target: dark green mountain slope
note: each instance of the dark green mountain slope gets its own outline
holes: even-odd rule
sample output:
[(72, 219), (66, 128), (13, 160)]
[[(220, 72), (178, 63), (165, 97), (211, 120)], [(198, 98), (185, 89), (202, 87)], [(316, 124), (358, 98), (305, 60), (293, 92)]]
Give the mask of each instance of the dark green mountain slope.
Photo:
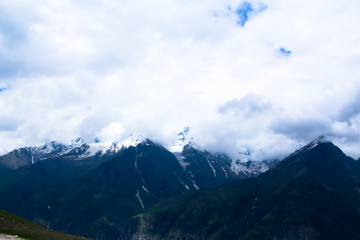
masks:
[(0, 176), (2, 176), (6, 173), (10, 171), (10, 169), (9, 168), (5, 166), (0, 163)]
[(56, 212), (50, 217), (53, 229), (58, 229), (75, 234), (81, 234), (85, 236), (91, 236), (97, 239), (117, 239), (130, 218), (153, 205), (162, 199), (181, 194), (189, 190), (195, 190), (190, 181), (186, 176), (176, 158), (164, 148), (148, 141), (133, 147), (131, 147), (122, 151), (83, 176), (62, 187), (57, 193), (57, 201), (54, 206)]
[(131, 223), (123, 234), (122, 239), (180, 239), (184, 240), (209, 239), (239, 239), (243, 240), (258, 239), (290, 239), (294, 240), (299, 239), (360, 239), (360, 163), (344, 155), (341, 150), (331, 143), (317, 141), (308, 145), (289, 156), (267, 172), (256, 178), (242, 180), (219, 187), (214, 190), (203, 190), (165, 201), (156, 205), (148, 211), (133, 218)]
[(269, 167), (269, 163), (254, 164), (249, 162), (240, 168), (246, 170), (246, 174), (241, 172), (235, 173), (232, 169), (232, 163), (230, 158), (220, 154), (212, 154), (206, 151), (197, 150), (188, 144), (181, 152), (172, 153), (160, 145), (155, 143), (148, 139), (129, 147), (114, 142), (108, 150), (102, 152), (78, 139), (75, 145), (67, 146), (53, 142), (40, 147), (28, 147), (12, 151), (0, 158), (0, 208), (52, 229), (77, 235), (98, 239), (117, 239), (127, 224), (131, 217), (144, 211), (160, 201), (170, 197), (181, 195), (199, 188), (212, 188), (249, 175), (257, 174), (264, 169), (264, 164)]
[(19, 216), (25, 217), (32, 220), (36, 220), (37, 217), (30, 217), (30, 215), (36, 212), (40, 213), (44, 211), (48, 212), (47, 208), (52, 205), (54, 194), (52, 191), (57, 189), (65, 183), (81, 176), (87, 171), (98, 166), (96, 156), (82, 161), (73, 161), (60, 158), (48, 160), (40, 161), (35, 164), (29, 165), (19, 169), (10, 171), (1, 175), (0, 180), (0, 207)]
[(15, 214), (55, 230), (98, 239), (116, 239), (131, 217), (141, 212), (163, 199), (195, 190), (194, 186), (174, 155), (161, 146), (147, 140), (134, 147), (129, 147), (107, 157), (98, 160), (96, 156), (79, 160), (61, 157), (44, 160), (11, 171), (0, 177), (0, 207)]
[(57, 232), (50, 230), (38, 225), (19, 217), (4, 211), (0, 209), (0, 234), (10, 235), (14, 236), (15, 235), (22, 238), (29, 240), (79, 240), (84, 238), (72, 236), (64, 233)]

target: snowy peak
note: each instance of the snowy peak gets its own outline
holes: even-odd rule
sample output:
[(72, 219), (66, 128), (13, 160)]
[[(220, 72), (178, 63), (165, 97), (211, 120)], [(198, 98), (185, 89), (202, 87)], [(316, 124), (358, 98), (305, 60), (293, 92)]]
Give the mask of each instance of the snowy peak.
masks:
[[(68, 147), (65, 145), (54, 141), (50, 141), (52, 142), (46, 143), (46, 144), (42, 146), (37, 148), (37, 151), (41, 151), (45, 153), (60, 152), (66, 150)], [(35, 148), (34, 149), (35, 151)]]
[(178, 138), (177, 140), (186, 145), (187, 144), (191, 143), (193, 139), (193, 138), (190, 133), (191, 127), (187, 126), (188, 127), (184, 127), (183, 131), (177, 134)]
[(117, 141), (106, 143), (95, 143), (91, 145), (92, 147), (101, 146), (107, 146), (107, 148), (103, 153), (107, 152), (108, 153), (115, 153), (125, 148), (129, 148), (131, 146), (135, 147), (139, 144), (147, 140), (146, 139), (146, 138), (140, 135), (131, 135), (125, 139)]
[(193, 143), (193, 137), (191, 133), (191, 127), (188, 126), (183, 128), (183, 130), (177, 134), (177, 141), (175, 145), (171, 147), (168, 148), (170, 152), (178, 153), (183, 151), (184, 147), (188, 145), (192, 145)]
[(304, 151), (309, 150), (314, 148), (320, 144), (322, 143), (331, 142), (324, 136), (319, 136), (319, 137), (303, 147), (298, 151)]
[(131, 146), (136, 146), (141, 143), (143, 142), (148, 138), (146, 138), (141, 135), (130, 135), (129, 137), (121, 141), (119, 141), (118, 140), (117, 145), (120, 146), (127, 148)]
[[(239, 153), (241, 160), (232, 159), (225, 154), (217, 153), (212, 153), (200, 149), (193, 141), (193, 136), (191, 133), (191, 127), (184, 127), (183, 131), (179, 132), (177, 135), (177, 144), (167, 149), (174, 154), (185, 171), (189, 171), (193, 174), (200, 165), (209, 166), (214, 176), (217, 177), (219, 171), (227, 179), (230, 174), (235, 175), (235, 178), (240, 177), (254, 177), (266, 171), (279, 161), (277, 160), (271, 160), (261, 161), (261, 158), (257, 161), (251, 161), (249, 157), (251, 153), (247, 147), (244, 147)], [(197, 155), (195, 162), (191, 155), (193, 155)], [(198, 161), (203, 158), (203, 163)]]
[(57, 157), (63, 153), (68, 150), (68, 146), (53, 141), (45, 144), (45, 145), (38, 147), (26, 147), (14, 150), (7, 154), (0, 156), (0, 164), (8, 168), (12, 169), (16, 169), (20, 167), (32, 164), (44, 159)]
[(42, 160), (46, 158), (58, 156), (69, 149), (69, 147), (63, 144), (54, 141), (50, 141), (52, 142), (47, 143), (42, 146), (38, 147), (25, 147), (24, 150), (28, 152), (31, 156), (31, 160), (32, 164), (35, 162)]
[[(177, 134), (177, 144), (168, 149), (177, 159), (184, 170), (190, 174), (190, 179), (195, 180), (209, 174), (209, 179), (213, 177), (213, 182), (218, 182), (220, 178), (224, 182), (241, 177), (251, 176), (255, 176), (268, 170), (274, 163), (273, 161), (240, 161), (229, 157), (224, 154), (212, 153), (205, 150), (201, 150), (197, 145), (193, 143), (193, 138), (190, 127), (185, 127), (181, 132)], [(70, 160), (79, 161), (90, 157), (94, 157), (99, 160), (116, 154), (121, 151), (130, 147), (135, 147), (139, 145), (159, 145), (140, 135), (133, 134), (128, 137), (121, 140), (110, 142), (104, 142), (97, 140), (89, 144), (83, 139), (79, 137), (71, 141), (70, 144), (66, 145), (53, 141), (39, 147), (26, 147), (12, 152), (4, 156), (0, 157), (0, 162), (7, 166), (12, 164), (11, 168), (15, 169), (26, 165), (33, 164), (39, 161), (47, 159), (61, 158)], [(213, 183), (207, 182), (204, 186), (210, 185)]]
[(72, 141), (69, 147), (69, 152), (68, 150), (67, 155), (71, 155), (79, 160), (84, 158), (93, 156), (98, 155), (105, 155), (103, 154), (111, 155), (131, 146), (136, 146), (147, 139), (140, 135), (130, 135), (130, 136), (122, 140), (111, 142), (102, 142), (98, 140), (92, 143), (85, 143), (84, 139), (78, 138)]
[(106, 154), (114, 154), (122, 150), (131, 146), (135, 146), (134, 147), (143, 142), (147, 139), (140, 135), (130, 135), (130, 136), (122, 140), (120, 140), (112, 142), (103, 142), (97, 141), (93, 143), (88, 144), (89, 146), (88, 152), (88, 156), (93, 156), (96, 154), (101, 154), (99, 155)]
[(85, 144), (85, 143), (84, 139), (83, 139), (79, 137), (73, 140), (71, 140), (71, 142), (69, 146), (69, 148), (73, 148), (80, 147), (84, 144)]
[(332, 143), (324, 136), (320, 136), (314, 140), (301, 148), (296, 151), (289, 156), (294, 156), (303, 152), (309, 151), (309, 150), (313, 149), (319, 145), (323, 143)]
[(36, 162), (47, 159), (52, 159), (60, 157), (65, 159), (80, 160), (98, 155), (98, 156), (107, 155), (112, 155), (125, 148), (132, 146), (136, 146), (140, 143), (144, 142), (147, 139), (138, 135), (132, 135), (120, 141), (110, 142), (104, 142), (96, 141), (92, 143), (86, 143), (85, 140), (79, 137), (71, 141), (69, 145), (65, 145), (54, 141), (49, 142), (39, 147), (26, 147), (14, 150), (11, 152), (0, 157), (0, 164), (12, 169), (16, 169), (20, 167), (36, 163)]
[[(246, 150), (247, 151), (240, 152), (241, 158), (242, 156), (241, 160), (238, 160), (232, 161), (231, 165), (231, 169), (238, 174), (240, 173), (244, 173), (245, 175), (249, 177), (253, 177), (258, 175), (267, 171), (273, 166), (280, 161), (276, 159), (272, 160), (266, 160), (252, 161), (245, 157), (249, 156), (251, 154), (250, 151)], [(309, 151), (324, 143), (330, 143), (330, 142), (325, 136), (321, 136), (296, 151), (290, 155), (290, 157)]]

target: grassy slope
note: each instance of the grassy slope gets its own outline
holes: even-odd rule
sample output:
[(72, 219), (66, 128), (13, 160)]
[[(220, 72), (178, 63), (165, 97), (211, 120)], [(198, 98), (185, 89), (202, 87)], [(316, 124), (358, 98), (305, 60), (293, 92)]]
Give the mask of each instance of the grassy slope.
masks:
[(63, 233), (57, 232), (50, 230), (31, 222), (2, 210), (0, 210), (0, 233), (4, 234), (15, 235), (30, 240), (71, 240), (80, 240), (80, 239), (84, 240), (86, 238), (77, 237), (73, 236)]

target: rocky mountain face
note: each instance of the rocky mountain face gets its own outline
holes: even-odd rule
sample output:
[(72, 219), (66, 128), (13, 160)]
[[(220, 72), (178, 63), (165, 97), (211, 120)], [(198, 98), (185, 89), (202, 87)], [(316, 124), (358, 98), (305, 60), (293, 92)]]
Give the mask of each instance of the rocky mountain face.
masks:
[(59, 144), (55, 142), (51, 142), (47, 144), (40, 147), (26, 147), (14, 150), (6, 155), (0, 157), (0, 165), (12, 169), (16, 169), (39, 161), (44, 159), (56, 157), (58, 154), (62, 153), (68, 149), (68, 147), (62, 144)]
[(96, 143), (88, 144), (78, 138), (69, 145), (52, 142), (41, 147), (29, 147), (18, 149), (0, 157), (0, 208), (55, 230), (96, 239), (117, 239), (132, 216), (141, 213), (160, 201), (172, 197), (205, 188), (212, 188), (247, 176), (254, 163), (244, 163), (244, 169), (248, 169), (247, 173), (234, 172), (231, 168), (232, 159), (222, 154), (213, 154), (209, 152), (197, 149), (189, 142), (183, 145), (180, 152), (171, 152), (162, 146), (147, 139), (134, 137), (125, 141), (110, 144)]
[(246, 177), (246, 174), (241, 172), (238, 174), (231, 170), (231, 159), (225, 155), (219, 154), (212, 154), (207, 151), (203, 151), (196, 149), (190, 145), (186, 145), (183, 150), (180, 156), (178, 156), (180, 162), (184, 169), (188, 174), (190, 179), (193, 181), (194, 185), (197, 189), (204, 188), (212, 188), (219, 185), (238, 179)]
[(128, 240), (141, 239), (145, 240), (172, 239), (194, 240), (201, 239), (258, 239), (262, 240), (275, 239), (283, 240), (288, 239), (360, 239), (360, 163), (347, 156), (338, 148), (329, 142), (319, 141), (314, 141), (280, 162), (268, 171), (255, 178), (247, 178), (227, 184), (211, 190), (201, 190), (163, 201), (145, 212), (134, 217), (121, 238)]
[[(73, 140), (67, 145), (53, 141), (39, 147), (26, 147), (14, 150), (7, 154), (0, 156), (0, 172), (8, 170), (13, 170), (45, 160), (61, 158), (63, 159), (80, 160), (96, 156), (100, 161), (115, 154), (125, 148), (136, 145), (146, 140), (146, 138), (139, 136), (131, 136), (125, 140), (108, 143), (102, 143), (97, 141), (92, 143), (86, 143), (83, 139), (79, 138)], [(193, 172), (198, 166), (204, 167), (213, 173), (214, 177), (219, 180), (231, 175), (230, 179), (246, 177), (254, 177), (266, 171), (279, 161), (275, 159), (259, 161), (241, 161), (237, 159), (232, 159), (225, 154), (217, 153), (211, 153), (208, 151), (199, 149), (196, 144), (193, 144), (189, 128), (185, 128), (183, 132), (179, 133), (179, 137), (177, 145), (168, 149), (172, 154), (176, 156), (185, 171), (196, 178)], [(225, 180), (220, 180), (221, 183), (228, 182)], [(220, 183), (216, 180), (216, 186)], [(217, 176), (217, 172), (219, 172), (220, 177)], [(211, 184), (207, 187), (214, 187)]]
[[(43, 160), (54, 159), (59, 157), (64, 158), (76, 160), (94, 156), (96, 153), (90, 151), (90, 145), (85, 143), (80, 137), (76, 139), (71, 141), (70, 145), (66, 145), (53, 141), (39, 147), (26, 147), (14, 150), (7, 154), (0, 156), (0, 166), (14, 170), (24, 166), (31, 165)], [(108, 150), (111, 151), (111, 149)]]

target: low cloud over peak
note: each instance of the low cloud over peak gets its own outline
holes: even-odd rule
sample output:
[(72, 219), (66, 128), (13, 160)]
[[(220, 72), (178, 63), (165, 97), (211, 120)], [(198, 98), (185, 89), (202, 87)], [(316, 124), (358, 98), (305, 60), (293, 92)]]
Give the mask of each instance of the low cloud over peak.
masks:
[(255, 94), (251, 93), (247, 93), (245, 96), (240, 99), (233, 99), (226, 102), (219, 107), (219, 112), (224, 114), (228, 113), (232, 113), (236, 115), (241, 114), (242, 114), (246, 117), (250, 117), (254, 115), (261, 114), (272, 111), (272, 107), (270, 103), (261, 99), (260, 97)]
[(0, 144), (2, 153), (26, 145), (39, 145), (50, 140), (68, 142), (79, 135), (88, 139), (112, 140), (138, 133), (170, 146), (176, 139), (176, 134), (185, 126), (192, 126), (194, 141), (204, 148), (215, 151), (224, 151), (235, 156), (247, 148), (255, 159), (283, 156), (319, 135), (329, 136), (355, 158), (360, 155), (357, 145), (360, 133), (359, 91), (360, 75), (358, 66), (360, 33), (358, 29), (360, 3), (356, 1), (319, 1), (315, 2), (272, 0), (259, 2), (249, 1), (165, 1), (161, 0), (153, 2), (137, 1), (76, 2), (72, 1), (19, 1), (0, 2), (0, 72)]

